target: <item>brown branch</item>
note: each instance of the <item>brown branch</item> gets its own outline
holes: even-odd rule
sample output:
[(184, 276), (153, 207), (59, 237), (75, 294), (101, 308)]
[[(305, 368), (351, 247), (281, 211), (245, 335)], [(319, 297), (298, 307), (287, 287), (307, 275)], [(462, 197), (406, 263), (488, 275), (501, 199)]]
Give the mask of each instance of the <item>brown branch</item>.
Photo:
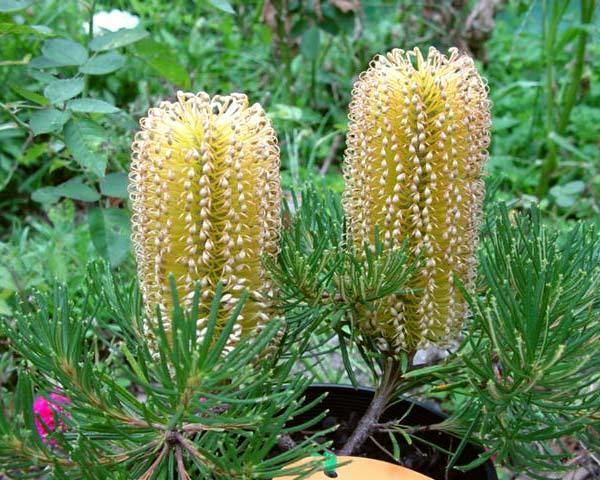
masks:
[(372, 434), (379, 422), (379, 420), (385, 411), (401, 379), (401, 375), (400, 366), (397, 360), (389, 358), (384, 370), (380, 385), (375, 392), (374, 396), (368, 408), (343, 448), (339, 451), (339, 455), (348, 456), (355, 454)]
[(319, 170), (319, 175), (325, 175), (331, 165), (337, 154), (337, 152), (342, 142), (342, 136), (338, 134), (334, 136), (332, 144), (329, 152), (323, 163), (323, 164)]
[(296, 447), (296, 442), (292, 439), (290, 435), (284, 434), (279, 437), (277, 441), (277, 444), (280, 449), (285, 451), (290, 450), (291, 450)]
[(160, 454), (155, 460), (150, 467), (138, 480), (150, 480), (154, 475), (157, 469), (163, 461), (169, 450), (169, 446), (167, 442), (165, 442), (162, 449)]
[(175, 456), (180, 480), (191, 480), (191, 478), (187, 472), (183, 461), (183, 457), (181, 447), (178, 445), (176, 448)]

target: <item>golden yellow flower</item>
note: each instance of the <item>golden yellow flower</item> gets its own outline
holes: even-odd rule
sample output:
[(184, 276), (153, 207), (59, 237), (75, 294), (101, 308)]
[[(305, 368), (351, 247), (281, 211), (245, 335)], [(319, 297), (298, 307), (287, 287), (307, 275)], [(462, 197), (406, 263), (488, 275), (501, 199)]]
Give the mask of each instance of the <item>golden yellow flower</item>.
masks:
[(408, 295), (393, 295), (381, 300), (374, 308), (361, 310), (360, 326), (363, 330), (394, 350), (412, 351), (430, 343), (442, 343), (457, 332), (466, 313), (466, 306), (454, 280), (455, 275), (469, 288), (475, 275), (478, 224), (484, 195), (482, 171), (490, 138), (490, 108), (486, 85), (478, 73), (471, 58), (451, 48), (447, 57), (432, 47), (425, 59), (418, 49), (407, 52), (397, 49), (374, 59), (367, 71), (362, 73), (353, 88), (344, 172), (345, 178), (344, 206), (350, 235), (355, 246), (373, 245), (376, 225), (386, 248), (398, 247), (407, 238), (412, 256), (422, 256), (423, 266), (408, 285), (414, 292)]
[(277, 255), (280, 223), (280, 209), (279, 150), (275, 134), (261, 106), (257, 104), (250, 106), (246, 96), (241, 94), (211, 97), (202, 91), (196, 95), (178, 92), (176, 102), (162, 102), (158, 108), (152, 108), (140, 123), (142, 128), (136, 135), (132, 148), (132, 163), (130, 173), (130, 194), (132, 202), (132, 237), (148, 322), (153, 322), (159, 308), (167, 333), (172, 304), (169, 274), (174, 276), (179, 296), (185, 306), (191, 304), (196, 283), (202, 285), (198, 329), (200, 336), (204, 328), (217, 283), (221, 281), (225, 286), (218, 322), (225, 322), (243, 290), (248, 289), (250, 294), (232, 336), (232, 341), (268, 320), (271, 309), (270, 302), (272, 283), (262, 263), (262, 257)]

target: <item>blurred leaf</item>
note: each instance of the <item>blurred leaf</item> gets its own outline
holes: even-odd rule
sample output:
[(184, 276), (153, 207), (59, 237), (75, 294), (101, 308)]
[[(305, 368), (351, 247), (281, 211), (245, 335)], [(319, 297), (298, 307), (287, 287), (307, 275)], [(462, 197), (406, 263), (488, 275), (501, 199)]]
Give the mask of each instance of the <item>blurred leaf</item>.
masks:
[(348, 35), (352, 34), (355, 28), (355, 15), (354, 10), (348, 9), (336, 8), (331, 2), (324, 5), (322, 9), (323, 17), (318, 23), (318, 27), (327, 32), (333, 35), (338, 35), (341, 33)]
[(25, 151), (23, 155), (18, 159), (19, 164), (23, 165), (28, 166), (32, 165), (41, 155), (47, 152), (48, 148), (48, 143), (38, 143), (33, 145)]
[(67, 112), (61, 111), (54, 108), (39, 110), (34, 112), (31, 116), (29, 124), (34, 134), (37, 135), (59, 131), (70, 118), (70, 114)]
[(573, 181), (563, 185), (557, 185), (551, 188), (549, 193), (555, 198), (555, 201), (558, 206), (564, 208), (571, 208), (577, 201), (579, 196), (585, 189), (585, 183), (581, 181)]
[(313, 110), (306, 108), (301, 108), (293, 105), (281, 104), (274, 104), (268, 115), (274, 119), (278, 119), (292, 121), (300, 123), (305, 122), (312, 122), (319, 121), (320, 117), (318, 113)]
[(147, 39), (140, 42), (133, 47), (133, 51), (147, 63), (151, 67), (167, 80), (174, 84), (183, 88), (189, 88), (191, 84), (188, 73), (184, 66), (177, 61), (175, 53), (168, 47), (151, 39)]
[(79, 99), (72, 100), (67, 103), (67, 108), (72, 111), (78, 112), (93, 113), (114, 113), (120, 111), (120, 109), (113, 105), (107, 102), (101, 100), (88, 98), (83, 98)]
[(18, 11), (27, 8), (35, 2), (32, 0), (0, 0), (0, 12), (5, 13), (9, 13)]
[(9, 84), (10, 88), (16, 93), (22, 97), (33, 102), (46, 107), (49, 103), (47, 99), (43, 96), (37, 93), (24, 88), (14, 84)]
[(89, 120), (83, 119), (72, 119), (65, 125), (64, 132), (64, 139), (67, 147), (75, 159), (83, 168), (100, 177), (103, 176), (106, 168), (107, 160), (106, 155), (100, 147), (102, 143), (106, 140), (106, 133), (99, 125)]
[(61, 196), (56, 192), (56, 187), (42, 187), (32, 193), (32, 200), (44, 204), (48, 204), (57, 202)]
[(19, 35), (31, 34), (39, 36), (45, 36), (52, 35), (53, 31), (45, 25), (21, 25), (13, 23), (2, 22), (0, 25), (0, 35), (8, 34)]
[(148, 36), (148, 32), (139, 27), (134, 29), (122, 29), (115, 32), (110, 32), (93, 38), (89, 44), (89, 48), (93, 51), (105, 51), (119, 48), (136, 42)]
[(102, 180), (100, 186), (101, 193), (106, 196), (124, 199), (128, 197), (127, 187), (128, 183), (128, 175), (122, 171), (117, 173), (111, 173), (106, 175)]
[(582, 160), (587, 161), (588, 157), (582, 152), (571, 144), (571, 142), (566, 138), (557, 134), (556, 132), (550, 132), (548, 136), (552, 141), (565, 150), (569, 151), (571, 153)]
[(86, 64), (80, 67), (79, 72), (92, 75), (101, 75), (113, 72), (121, 68), (126, 63), (126, 57), (116, 52), (109, 52), (89, 59)]
[(556, 205), (557, 205), (562, 208), (569, 208), (573, 206), (577, 202), (577, 198), (570, 196), (559, 196), (555, 198)]
[(31, 60), (28, 65), (33, 68), (41, 69), (52, 68), (60, 66), (58, 63), (44, 56), (40, 56)]
[(84, 183), (82, 177), (78, 176), (71, 179), (55, 188), (56, 191), (62, 196), (76, 200), (87, 202), (93, 202), (100, 199), (100, 195), (88, 185)]
[(44, 88), (44, 96), (53, 104), (59, 103), (79, 95), (84, 90), (84, 80), (81, 78), (72, 78), (74, 79), (55, 80)]
[(63, 197), (85, 202), (93, 202), (100, 199), (100, 195), (91, 187), (83, 182), (82, 176), (77, 176), (55, 187), (46, 187), (36, 190), (32, 195), (33, 200), (44, 204), (54, 203)]
[(115, 266), (121, 263), (127, 256), (129, 252), (129, 218), (126, 210), (115, 208), (96, 208), (89, 211), (88, 223), (92, 241), (98, 252), (102, 257), (110, 261), (111, 265)]
[(57, 79), (55, 76), (49, 73), (43, 71), (35, 70), (30, 70), (28, 74), (32, 77), (31, 78), (41, 83), (42, 84), (47, 84), (52, 82)]
[(581, 181), (572, 181), (562, 186), (563, 193), (564, 192), (568, 194), (577, 194), (582, 193), (585, 189), (585, 183)]
[(313, 61), (317, 59), (319, 53), (320, 39), (320, 34), (319, 30), (316, 26), (312, 26), (307, 30), (303, 33), (300, 50), (303, 56), (308, 60)]
[(492, 127), (495, 132), (503, 130), (507, 130), (515, 126), (520, 125), (521, 121), (509, 114), (505, 116), (494, 118), (493, 121)]
[(209, 0), (209, 3), (214, 7), (226, 13), (231, 14), (235, 14), (235, 11), (229, 1), (225, 0)]
[(86, 49), (80, 44), (66, 39), (58, 38), (47, 40), (42, 47), (42, 52), (44, 56), (54, 62), (56, 66), (78, 66), (84, 64), (88, 59), (88, 54)]

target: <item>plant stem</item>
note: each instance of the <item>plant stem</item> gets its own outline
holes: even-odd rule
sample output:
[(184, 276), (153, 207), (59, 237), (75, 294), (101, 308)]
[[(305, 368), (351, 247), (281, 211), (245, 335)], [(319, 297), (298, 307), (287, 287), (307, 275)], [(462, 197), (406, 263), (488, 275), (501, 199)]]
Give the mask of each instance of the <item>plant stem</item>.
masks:
[(92, 42), (94, 35), (93, 33), (94, 29), (94, 17), (96, 5), (97, 0), (93, 0), (90, 7), (90, 13), (88, 25), (88, 42)]
[(556, 167), (556, 157), (557, 153), (555, 143), (548, 138), (548, 134), (555, 129), (555, 109), (554, 92), (555, 88), (554, 81), (554, 52), (556, 32), (558, 26), (557, 15), (558, 6), (554, 3), (548, 13), (548, 5), (545, 1), (543, 4), (543, 19), (544, 57), (546, 69), (546, 112), (547, 116), (546, 125), (546, 135), (547, 151), (542, 168), (538, 185), (537, 192), (540, 197), (546, 194), (549, 184), (549, 177)]
[(292, 54), (289, 37), (286, 24), (289, 13), (288, 6), (288, 0), (278, 0), (276, 8), (277, 34), (279, 38), (280, 58), (283, 64), (286, 80), (291, 87), (289, 91), (292, 97), (292, 99), (295, 98), (295, 92), (293, 86), (293, 81), (291, 69)]
[(401, 379), (401, 373), (399, 361), (388, 357), (383, 373), (380, 384), (375, 393), (370, 405), (343, 448), (339, 451), (339, 455), (346, 456), (350, 456), (357, 452), (369, 437), (379, 422), (379, 420), (386, 409)]
[(582, 29), (579, 33), (575, 53), (575, 62), (571, 74), (571, 78), (563, 96), (561, 116), (558, 123), (557, 130), (558, 135), (564, 133), (567, 127), (571, 111), (575, 103), (577, 94), (581, 83), (581, 79), (583, 71), (588, 34), (587, 28), (591, 23), (595, 6), (595, 0), (581, 0), (581, 25)]
[(548, 101), (547, 110), (548, 117), (547, 126), (547, 154), (544, 161), (536, 193), (539, 198), (546, 195), (550, 184), (550, 180), (558, 165), (557, 154), (557, 145), (548, 135), (553, 131), (562, 137), (568, 126), (571, 111), (575, 104), (577, 93), (580, 87), (583, 70), (588, 33), (586, 27), (590, 26), (595, 6), (595, 0), (581, 0), (580, 10), (581, 10), (580, 24), (582, 28), (578, 35), (575, 53), (575, 61), (568, 84), (565, 90), (560, 107), (558, 122), (555, 121), (554, 102), (555, 93), (554, 78), (554, 53), (557, 31), (560, 20), (564, 13), (564, 9), (556, 11), (557, 6), (553, 3), (552, 18), (545, 30), (545, 41), (547, 78), (546, 93)]

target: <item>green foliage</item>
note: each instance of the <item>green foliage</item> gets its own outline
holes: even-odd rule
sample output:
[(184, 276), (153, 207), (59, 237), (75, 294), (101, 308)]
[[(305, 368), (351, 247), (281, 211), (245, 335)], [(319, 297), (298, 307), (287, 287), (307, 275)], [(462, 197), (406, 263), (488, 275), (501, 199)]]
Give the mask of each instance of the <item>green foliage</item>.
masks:
[[(219, 93), (243, 91), (266, 108), (280, 137), (284, 187), (290, 190), (307, 181), (340, 193), (343, 183), (340, 172), (348, 101), (353, 80), (375, 54), (397, 47), (451, 46), (464, 40), (464, 23), (474, 2), (443, 2), (362, 0), (358, 9), (343, 10), (344, 2), (219, 0), (202, 2), (151, 0), (79, 2), (0, 0), (0, 142), (0, 313), (17, 316), (5, 318), (7, 333), (15, 336), (24, 357), (5, 352), (7, 339), (0, 335), (0, 395), (6, 417), (0, 417), (0, 464), (33, 469), (32, 477), (75, 478), (84, 467), (92, 478), (131, 479), (128, 463), (141, 475), (160, 454), (165, 424), (176, 418), (181, 382), (195, 371), (186, 360), (178, 370), (167, 369), (146, 351), (138, 323), (141, 310), (130, 257), (126, 183), (131, 141), (140, 115), (178, 89)], [(598, 244), (590, 227), (573, 227), (573, 219), (596, 219), (600, 213), (600, 156), (597, 143), (600, 125), (600, 80), (597, 9), (590, 0), (505, 1), (480, 59), (494, 105), (488, 205), (501, 198), (517, 209), (540, 203), (530, 220), (511, 214), (493, 215), (483, 229), (486, 245), (468, 336), (459, 353), (440, 364), (416, 367), (406, 358), (401, 359), (404, 376), (401, 391), (434, 396), (456, 415), (442, 427), (484, 443), (499, 460), (536, 473), (563, 468), (566, 456), (552, 438), (572, 434), (591, 450), (599, 400), (591, 385), (598, 380)], [(336, 382), (342, 380), (342, 368), (332, 369), (328, 353), (336, 349), (351, 381), (358, 384), (357, 368), (379, 377), (384, 362), (355, 328), (356, 309), (402, 288), (411, 270), (400, 250), (393, 255), (347, 251), (343, 240), (344, 222), (337, 195), (314, 188), (294, 196), (286, 212), (280, 261), (270, 266), (280, 285), (280, 306), (286, 320), (279, 352), (266, 351), (255, 372), (224, 351), (228, 367), (201, 380), (216, 396), (200, 403), (202, 392), (185, 407), (177, 425), (208, 406), (207, 421), (222, 428), (227, 421), (249, 422), (237, 428), (206, 432), (191, 441), (206, 458), (193, 464), (192, 478), (207, 470), (210, 462), (237, 475), (250, 465), (262, 479), (300, 453), (267, 461), (261, 437), (272, 443), (280, 421), (298, 412), (302, 379), (293, 391), (278, 390), (295, 358), (309, 371)], [(57, 451), (40, 442), (30, 418), (33, 392), (53, 391), (61, 378), (75, 398), (65, 434), (56, 435)], [(140, 26), (100, 35), (88, 33), (94, 12), (121, 7), (140, 17)], [(85, 263), (98, 256), (121, 268), (118, 281), (104, 271), (92, 273), (93, 289), (85, 284)], [(167, 479), (178, 465), (177, 450), (168, 453), (157, 477)], [(236, 351), (247, 360), (274, 332), (270, 331)], [(194, 347), (184, 345), (163, 348), (164, 359), (186, 357)], [(80, 354), (69, 376), (56, 365), (57, 359), (73, 358), (69, 350)], [(554, 166), (546, 193), (539, 190), (543, 163)], [(249, 379), (242, 389), (231, 368), (238, 366)], [(155, 425), (120, 424), (120, 414)], [(217, 413), (225, 398), (241, 402), (226, 412)], [(88, 375), (85, 388), (73, 384), (73, 374)], [(74, 295), (50, 289), (56, 278)], [(45, 339), (41, 345), (29, 345), (26, 332)], [(228, 378), (231, 386), (210, 384), (215, 378)], [(108, 459), (110, 476), (95, 459)], [(69, 308), (69, 318), (58, 315), (56, 308)], [(127, 452), (122, 465), (111, 454)], [(181, 336), (191, 325), (181, 317)], [(412, 435), (397, 425), (396, 435)]]
[(473, 320), (462, 351), (457, 361), (461, 363), (460, 371), (468, 383), (467, 395), (471, 397), (463, 413), (472, 419), (478, 436), (497, 459), (536, 476), (569, 468), (566, 460), (574, 454), (563, 447), (558, 439), (563, 436), (575, 435), (591, 448), (600, 400), (597, 384), (600, 379), (600, 332), (598, 294), (600, 286), (600, 247), (598, 230), (590, 226), (579, 225), (562, 235), (542, 224), (539, 211), (533, 210), (526, 216), (513, 216), (503, 207), (488, 221), (492, 223), (482, 251), (481, 269), (486, 289), (482, 297), (470, 299), (473, 315)]
[[(0, 314), (9, 314), (13, 309), (15, 300), (25, 301), (33, 288), (45, 292), (54, 281), (65, 283), (74, 288), (78, 287), (83, 281), (86, 264), (97, 255), (91, 241), (88, 225), (77, 224), (74, 203), (70, 200), (65, 200), (49, 208), (47, 214), (51, 223), (34, 219), (28, 223), (16, 223), (11, 237), (0, 244)], [(128, 266), (131, 272), (131, 261)]]
[(377, 242), (375, 250), (357, 250), (345, 242), (343, 214), (339, 195), (308, 186), (298, 195), (293, 194), (284, 216), (288, 223), (282, 234), (281, 251), (278, 261), (268, 265), (280, 289), (278, 300), (292, 332), (309, 331), (315, 333), (314, 337), (304, 336), (306, 344), (313, 342), (313, 348), (318, 348), (334, 334), (338, 337), (342, 358), (350, 379), (356, 383), (353, 366), (347, 347), (356, 348), (375, 378), (378, 374), (378, 369), (387, 362), (387, 354), (380, 355), (374, 339), (361, 332), (357, 325), (361, 310), (373, 308), (389, 294), (403, 292), (407, 282), (415, 271), (417, 262), (407, 263), (407, 248), (384, 250), (381, 242)]
[[(11, 339), (11, 346), (22, 359), (15, 396), (0, 409), (0, 465), (13, 478), (37, 477), (83, 479), (118, 478), (163, 478), (270, 479), (281, 474), (285, 466), (322, 448), (314, 440), (322, 431), (280, 454), (272, 453), (279, 437), (299, 428), (311, 427), (319, 418), (300, 426), (290, 426), (288, 421), (314, 404), (302, 405), (302, 393), (309, 380), (289, 373), (296, 356), (277, 363), (272, 354), (276, 335), (282, 324), (275, 319), (253, 338), (242, 339), (235, 347), (228, 346), (228, 339), (243, 303), (239, 304), (220, 333), (214, 334), (222, 289), (218, 287), (204, 338), (197, 339), (196, 321), (199, 292), (190, 311), (185, 312), (178, 306), (172, 311), (170, 339), (160, 325), (151, 332), (142, 332), (141, 307), (136, 287), (121, 284), (101, 265), (93, 265), (90, 271), (90, 285), (81, 292), (83, 302), (73, 303), (64, 286), (57, 285), (49, 295), (37, 294), (31, 300), (32, 307), (2, 321), (1, 332)], [(33, 391), (59, 391), (71, 400), (61, 418), (66, 427), (56, 429), (44, 443), (36, 432), (32, 411)], [(299, 474), (309, 471), (313, 465), (285, 470)], [(104, 333), (103, 320), (111, 320), (111, 335)], [(115, 374), (115, 367), (128, 381), (126, 388)], [(148, 339), (151, 334), (155, 338), (152, 349)]]
[[(597, 216), (600, 212), (597, 193), (594, 189), (594, 182), (599, 173), (600, 158), (593, 134), (594, 122), (584, 122), (598, 111), (598, 59), (599, 45), (593, 38), (598, 29), (596, 2), (560, 0), (539, 2), (511, 1), (498, 16), (495, 30), (489, 44), (489, 63), (483, 71), (490, 85), (490, 94), (494, 103), (492, 146), (488, 172), (503, 180), (499, 198), (526, 206), (538, 200), (543, 211), (553, 216), (587, 218)], [(560, 187), (574, 181), (583, 182), (586, 186), (573, 204), (547, 191), (554, 185)], [(583, 25), (582, 12), (586, 15), (589, 25)], [(541, 191), (539, 185), (548, 182)]]
[[(600, 324), (597, 294), (600, 288), (600, 247), (598, 231), (592, 224), (580, 224), (563, 233), (542, 223), (539, 208), (521, 215), (502, 206), (490, 209), (484, 229), (479, 296), (468, 296), (472, 312), (459, 353), (438, 365), (428, 366), (412, 365), (409, 358), (400, 356), (396, 360), (404, 373), (398, 392), (417, 389), (425, 395), (444, 391), (454, 402), (454, 417), (434, 427), (460, 435), (462, 440), (454, 454), (457, 459), (466, 441), (481, 442), (488, 452), (469, 465), (459, 467), (469, 469), (494, 456), (498, 462), (541, 478), (544, 473), (571, 469), (566, 460), (574, 454), (561, 448), (561, 436), (574, 436), (590, 448), (594, 442), (595, 415), (600, 405), (598, 390)], [(338, 334), (337, 347), (350, 380), (357, 384), (353, 351), (358, 352), (374, 378), (379, 378), (390, 357), (356, 325), (361, 310), (390, 294), (402, 292), (415, 267), (407, 263), (403, 249), (386, 256), (379, 247), (373, 252), (354, 252), (343, 242), (343, 222), (338, 196), (309, 187), (292, 199), (294, 214), (288, 213), (279, 262), (271, 268), (280, 286), (282, 307), (292, 328), (313, 333), (304, 339), (316, 353), (331, 345), (331, 335)], [(400, 418), (398, 425), (388, 425), (389, 432), (405, 438), (418, 434), (419, 428), (405, 429)], [(322, 361), (305, 362), (310, 371), (320, 371)]]

